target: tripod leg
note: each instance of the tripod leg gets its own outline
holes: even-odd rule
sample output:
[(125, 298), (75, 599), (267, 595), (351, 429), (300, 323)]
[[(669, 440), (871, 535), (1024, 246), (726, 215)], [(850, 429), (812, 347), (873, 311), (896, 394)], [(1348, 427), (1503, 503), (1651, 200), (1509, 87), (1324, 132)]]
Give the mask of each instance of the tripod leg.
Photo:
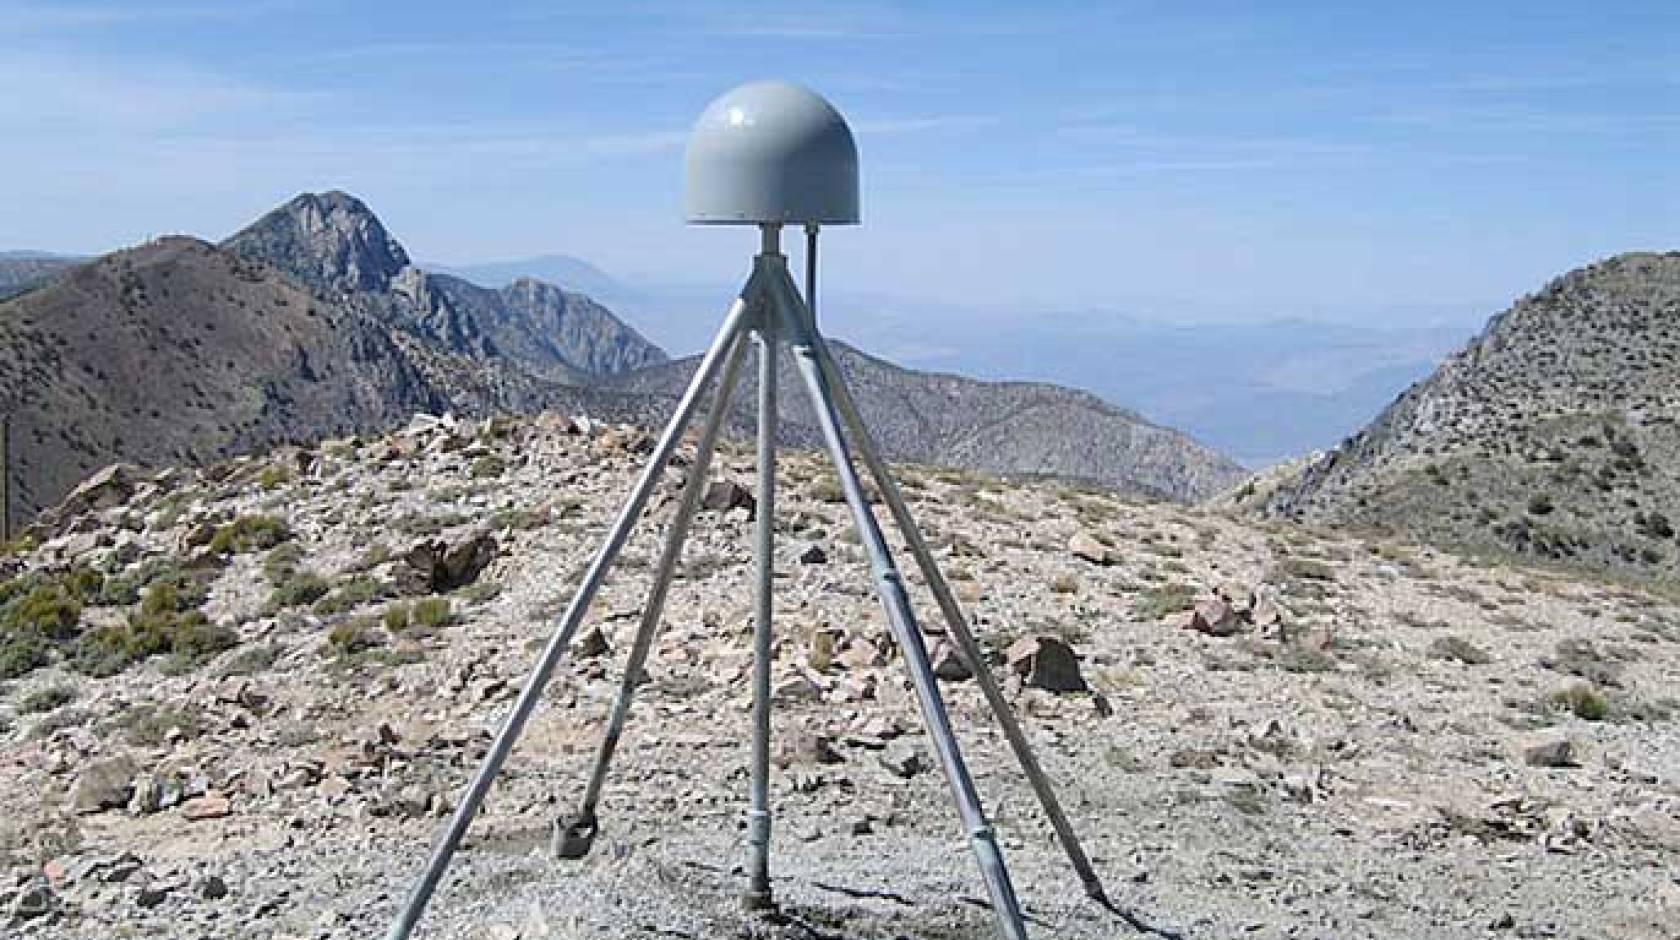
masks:
[(412, 932), (493, 781), (538, 702), (545, 687), (650, 496), (704, 392), (721, 367), (723, 359), (741, 331), (750, 311), (746, 298), (757, 293), (757, 279), (750, 281), (731, 309), (722, 328), (698, 368), (625, 504), (589, 567), (572, 602), (531, 673), (458, 806), (429, 857), (425, 869), (386, 935), (387, 940), (406, 940)]
[(815, 335), (802, 317), (803, 305), (791, 291), (778, 291), (777, 304), (784, 325), (793, 338), (793, 353), (835, 468), (871, 562), (877, 590), (893, 633), (903, 652), (922, 713), (988, 889), (1001, 935), (1008, 940), (1027, 940), (1024, 921), (1003, 857), (982, 809), (978, 795), (958, 747), (905, 587), (865, 496), (840, 427), (829, 385), (819, 364)]
[(1089, 897), (1105, 904), (1108, 900), (1103, 885), (1071, 825), (1029, 743), (989, 667), (963, 613), (912, 516), (906, 502), (860, 416), (824, 339), (813, 333), (822, 368), (857, 451), (868, 468), (943, 613), (950, 632), (988, 702)]
[(774, 316), (765, 316), (758, 329), (758, 473), (755, 527), (755, 581), (754, 656), (750, 803), (746, 821), (749, 851), (748, 886), (742, 902), (748, 910), (766, 910), (773, 906), (769, 869), (771, 822), (769, 794), (771, 715), (771, 681), (777, 410), (777, 330)]
[(579, 859), (589, 852), (598, 829), (597, 808), (611, 762), (626, 723), (633, 698), (661, 620), (666, 597), (687, 536), (701, 499), (716, 442), (725, 420), (747, 346), (744, 338), (737, 336), (721, 374), (713, 402), (696, 447), (695, 458), (688, 471), (680, 499), (671, 520), (643, 613), (580, 809), (573, 818), (556, 820), (554, 851), (558, 858)]

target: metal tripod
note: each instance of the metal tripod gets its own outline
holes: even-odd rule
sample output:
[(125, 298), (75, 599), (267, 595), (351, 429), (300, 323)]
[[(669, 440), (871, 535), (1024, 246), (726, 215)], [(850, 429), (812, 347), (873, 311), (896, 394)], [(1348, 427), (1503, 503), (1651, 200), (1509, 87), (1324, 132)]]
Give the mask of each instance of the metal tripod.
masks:
[[(780, 250), (781, 225), (765, 224), (751, 275), (702, 360), (625, 504), (584, 576), (581, 585), (427, 861), (426, 867), (385, 938), (407, 940), (477, 811), (691, 421), (708, 386), (720, 379), (669, 528), (622, 680), (579, 813), (556, 824), (554, 849), (563, 858), (586, 855), (599, 828), (597, 809), (605, 779), (658, 628), (669, 587), (696, 509), (751, 333), (758, 345), (758, 488), (755, 527), (754, 699), (750, 805), (747, 813), (748, 885), (743, 901), (750, 910), (773, 906), (769, 869), (771, 815), (768, 801), (777, 349), (783, 338), (788, 342), (871, 565), (875, 586), (894, 638), (905, 659), (921, 714), (986, 884), (1000, 935), (1008, 940), (1027, 938), (1022, 912), (1001, 853), (957, 743), (902, 577), (864, 492), (853, 459), (854, 450), (865, 463), (943, 613), (949, 633), (1000, 724), (1088, 895), (1107, 907), (1106, 893), (985, 661), (980, 648), (864, 424)], [(814, 297), (816, 226), (807, 226), (807, 297)]]

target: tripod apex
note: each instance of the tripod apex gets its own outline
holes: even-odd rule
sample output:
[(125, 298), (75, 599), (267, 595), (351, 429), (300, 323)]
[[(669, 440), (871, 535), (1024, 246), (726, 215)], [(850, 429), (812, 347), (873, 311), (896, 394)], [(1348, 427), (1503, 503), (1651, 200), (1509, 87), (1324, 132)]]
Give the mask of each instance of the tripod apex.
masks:
[(731, 89), (712, 101), (693, 127), (685, 157), (685, 211), (690, 224), (855, 224), (860, 221), (857, 149), (853, 135), (843, 116), (825, 98), (804, 86), (778, 80), (750, 82)]

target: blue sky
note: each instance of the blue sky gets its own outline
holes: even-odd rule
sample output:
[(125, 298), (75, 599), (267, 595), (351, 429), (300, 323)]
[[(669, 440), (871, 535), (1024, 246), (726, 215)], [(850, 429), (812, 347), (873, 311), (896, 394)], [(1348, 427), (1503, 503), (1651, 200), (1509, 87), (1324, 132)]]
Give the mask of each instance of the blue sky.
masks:
[(178, 230), (218, 239), (299, 190), (342, 188), (364, 197), (419, 259), (454, 263), (567, 251), (630, 278), (678, 282), (736, 281), (752, 246), (751, 232), (684, 228), (678, 212), (682, 138), (715, 93), (748, 78), (787, 76), (827, 93), (857, 128), (863, 160), (865, 225), (829, 236), (828, 283), (918, 301), (1036, 314), (1105, 309), (1170, 320), (1260, 320), (1288, 316), (1386, 323), (1485, 316), (1555, 273), (1621, 249), (1680, 249), (1680, 3), (1643, 3), (732, 3), (115, 3), (0, 3), (0, 247), (92, 252)]

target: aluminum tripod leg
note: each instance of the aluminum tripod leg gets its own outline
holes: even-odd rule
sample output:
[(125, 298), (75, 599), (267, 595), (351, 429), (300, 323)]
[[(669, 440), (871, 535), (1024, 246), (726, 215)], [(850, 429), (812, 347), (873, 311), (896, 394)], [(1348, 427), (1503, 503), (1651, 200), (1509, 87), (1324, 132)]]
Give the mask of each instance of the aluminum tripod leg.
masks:
[(1001, 935), (1008, 940), (1027, 940), (1025, 924), (1003, 857), (982, 809), (978, 795), (959, 750), (934, 676), (922, 635), (912, 613), (907, 592), (864, 493), (841, 429), (829, 385), (819, 362), (815, 333), (808, 325), (809, 316), (789, 279), (774, 288), (781, 322), (792, 337), (794, 355), (840, 482), (871, 561), (877, 590), (891, 628), (904, 655), (922, 714), (978, 861)]
[(701, 499), (717, 438), (725, 420), (747, 346), (744, 336), (737, 336), (726, 361), (677, 506), (672, 517), (643, 613), (580, 809), (574, 817), (556, 821), (553, 849), (559, 858), (581, 858), (589, 852), (598, 829), (597, 808), (612, 759), (626, 723), (633, 698), (661, 620), (668, 591), (686, 539)]
[(773, 906), (769, 872), (771, 817), (769, 797), (771, 714), (771, 679), (777, 414), (777, 341), (776, 317), (767, 310), (758, 326), (758, 472), (755, 526), (755, 596), (751, 774), (750, 802), (746, 821), (749, 852), (748, 885), (742, 903), (748, 910), (765, 910)]
[(755, 274), (731, 309), (684, 394), (627, 501), (589, 567), (577, 593), (526, 682), (466, 792), (429, 857), (425, 869), (386, 935), (387, 940), (406, 940), (412, 932), (503, 763), (541, 697), (543, 691), (645, 505), (693, 415), (704, 392), (721, 367), (723, 359), (736, 340), (749, 313), (748, 297), (753, 297), (760, 280)]
[(989, 667), (964, 615), (911, 514), (907, 504), (859, 414), (826, 343), (819, 334), (813, 333), (822, 367), (855, 448), (869, 470), (943, 614), (949, 630), (1011, 746), (1089, 897), (1105, 904), (1109, 900), (1100, 879), (1085, 852), (1030, 745)]

